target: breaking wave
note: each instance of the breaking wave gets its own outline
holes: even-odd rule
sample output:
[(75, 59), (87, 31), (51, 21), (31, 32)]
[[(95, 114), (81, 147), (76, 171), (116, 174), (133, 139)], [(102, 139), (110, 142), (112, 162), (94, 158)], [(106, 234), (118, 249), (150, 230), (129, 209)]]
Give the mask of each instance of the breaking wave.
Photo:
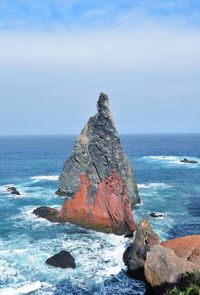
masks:
[(57, 181), (59, 177), (58, 175), (44, 176), (46, 175), (41, 175), (37, 176), (29, 177), (33, 180), (38, 180), (38, 181), (42, 180), (53, 181)]
[(19, 287), (12, 287), (0, 289), (1, 295), (14, 295), (25, 294), (29, 294), (35, 291), (36, 291), (42, 287), (42, 283), (39, 281), (34, 282), (26, 283), (26, 284)]
[(156, 189), (161, 189), (170, 188), (171, 186), (167, 184), (163, 183), (140, 183), (142, 184), (138, 184), (138, 188), (141, 189), (153, 189), (151, 188)]
[[(143, 159), (145, 159), (149, 160), (162, 162), (171, 165), (180, 165), (182, 166), (191, 168), (192, 167), (194, 168), (200, 165), (200, 159), (196, 157), (182, 156), (167, 156), (161, 155), (159, 156), (144, 156)], [(194, 160), (198, 162), (199, 163), (188, 163), (186, 164), (181, 162), (181, 160), (185, 159), (186, 157), (189, 160)]]

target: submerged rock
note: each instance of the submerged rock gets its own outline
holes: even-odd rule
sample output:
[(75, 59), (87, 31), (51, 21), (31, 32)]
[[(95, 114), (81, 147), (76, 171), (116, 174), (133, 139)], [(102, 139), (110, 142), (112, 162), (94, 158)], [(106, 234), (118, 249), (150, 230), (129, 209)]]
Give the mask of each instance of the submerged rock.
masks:
[(64, 250), (60, 252), (51, 257), (46, 260), (46, 263), (53, 266), (63, 268), (74, 268), (76, 267), (75, 260), (71, 254), (70, 253), (70, 252)]
[(130, 245), (126, 250), (124, 253), (123, 258), (124, 262), (128, 269), (128, 273), (133, 277), (139, 279), (144, 279), (144, 263), (146, 259), (146, 255), (148, 251), (150, 251), (151, 247), (154, 245), (159, 243), (159, 239), (158, 235), (154, 232), (149, 223), (146, 219), (139, 224), (138, 224), (136, 232), (135, 232), (132, 240)]
[(191, 272), (198, 270), (200, 270), (200, 235), (196, 235), (192, 236), (187, 236), (164, 242), (160, 243), (160, 245), (155, 245), (147, 254), (146, 260), (144, 265), (144, 269), (145, 277), (147, 281), (159, 294), (163, 294), (166, 288), (175, 286), (179, 279), (182, 273)]
[(19, 195), (20, 195), (20, 192), (13, 186), (8, 186), (7, 185), (6, 190), (12, 194)]
[(160, 213), (152, 212), (148, 215), (154, 218), (157, 218), (162, 217), (164, 216)]
[(110, 112), (107, 95), (101, 93), (97, 105), (97, 114), (89, 119), (75, 143), (72, 156), (65, 162), (63, 172), (59, 178), (60, 187), (56, 194), (68, 196), (59, 212), (42, 208), (38, 211), (33, 212), (39, 216), (46, 218), (51, 221), (71, 222), (86, 227), (105, 232), (112, 232), (116, 234), (128, 234), (132, 232), (136, 229), (132, 213), (132, 205), (140, 201), (137, 186), (134, 180), (133, 172), (129, 161), (127, 157), (123, 152), (119, 137)]
[(189, 160), (185, 158), (186, 159), (180, 160), (180, 162), (185, 163), (195, 164), (199, 162), (195, 160)]

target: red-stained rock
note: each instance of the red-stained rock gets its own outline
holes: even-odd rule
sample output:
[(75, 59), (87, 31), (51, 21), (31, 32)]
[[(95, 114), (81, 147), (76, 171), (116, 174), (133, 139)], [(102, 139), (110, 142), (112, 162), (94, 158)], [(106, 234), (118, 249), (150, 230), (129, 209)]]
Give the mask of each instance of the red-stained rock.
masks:
[(132, 214), (132, 206), (140, 201), (140, 199), (131, 164), (124, 152), (109, 107), (109, 102), (107, 94), (101, 93), (97, 103), (97, 113), (88, 120), (75, 142), (72, 154), (64, 163), (63, 170), (59, 178), (59, 188), (56, 193), (61, 196), (66, 196), (63, 206), (59, 212), (47, 207), (42, 207), (35, 211), (35, 214), (54, 222), (64, 222), (68, 221), (83, 226), (105, 232), (112, 232), (116, 234), (131, 234), (136, 228)]
[(125, 184), (121, 177), (114, 171), (104, 181), (99, 183), (97, 191), (94, 197), (90, 197), (90, 189), (91, 187), (89, 177), (84, 174), (80, 174), (80, 181), (81, 183), (77, 192), (71, 199), (65, 201), (57, 216), (57, 218), (77, 224), (96, 229), (97, 230), (108, 232), (113, 232), (117, 234), (123, 234), (133, 232), (136, 228), (133, 218), (131, 207), (131, 201), (124, 193)]
[(195, 263), (199, 262), (199, 266), (200, 264), (200, 235), (192, 235), (190, 236), (186, 236), (166, 241), (161, 243), (160, 245), (164, 247), (169, 248), (174, 251), (177, 256), (181, 258), (187, 259), (187, 260)]

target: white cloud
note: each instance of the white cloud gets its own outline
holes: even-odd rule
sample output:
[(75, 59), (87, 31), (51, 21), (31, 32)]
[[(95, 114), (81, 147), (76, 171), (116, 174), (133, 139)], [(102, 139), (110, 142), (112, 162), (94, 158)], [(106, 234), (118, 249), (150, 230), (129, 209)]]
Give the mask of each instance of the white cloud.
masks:
[[(130, 9), (120, 9), (121, 1), (111, 1), (109, 5), (105, 0), (101, 5), (96, 2), (92, 5), (90, 0), (75, 15), (72, 13), (74, 5), (80, 4), (81, 0), (71, 0), (67, 2), (63, 0), (53, 1), (22, 1), (16, 3), (16, 13), (10, 9), (11, 16), (8, 20), (14, 23), (26, 22), (23, 25), (30, 23), (36, 19), (34, 25), (39, 31), (28, 30), (21, 32), (16, 30), (0, 31), (0, 67), (22, 67), (35, 68), (62, 67), (71, 71), (133, 71), (170, 71), (195, 70), (200, 68), (200, 28), (193, 28), (187, 25), (187, 19), (193, 18), (194, 14), (198, 14), (198, 10), (193, 10), (184, 16), (186, 9), (190, 7), (190, 0), (181, 1), (169, 0), (164, 1), (156, 0), (133, 1)], [(27, 5), (30, 16), (20, 18), (20, 2), (23, 8)], [(57, 20), (53, 14), (56, 10), (59, 16)], [(5, 11), (7, 1), (4, 1), (3, 11)], [(15, 26), (20, 28), (20, 24)], [(46, 27), (49, 31), (45, 32)]]
[(199, 69), (200, 65), (200, 34), (199, 30), (178, 28), (171, 26), (151, 26), (147, 27), (122, 28), (106, 30), (82, 31), (78, 33), (56, 32), (0, 32), (0, 67), (31, 67), (62, 67), (71, 71), (109, 71), (148, 71), (159, 70), (164, 71), (173, 70), (177, 71)]

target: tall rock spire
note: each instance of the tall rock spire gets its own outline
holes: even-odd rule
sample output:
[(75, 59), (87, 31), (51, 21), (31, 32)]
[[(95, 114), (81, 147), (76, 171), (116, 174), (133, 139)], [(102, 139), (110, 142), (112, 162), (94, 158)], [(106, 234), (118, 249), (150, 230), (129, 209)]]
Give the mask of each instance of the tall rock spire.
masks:
[(132, 216), (131, 205), (140, 201), (132, 169), (129, 161), (127, 157), (123, 152), (118, 133), (115, 127), (109, 107), (109, 100), (107, 94), (101, 93), (97, 105), (97, 114), (89, 119), (76, 141), (74, 147), (72, 156), (65, 162), (63, 171), (59, 178), (59, 189), (57, 193), (68, 197), (64, 203), (59, 213), (58, 217), (72, 222), (105, 231), (121, 234), (128, 232), (134, 229), (134, 224)]

